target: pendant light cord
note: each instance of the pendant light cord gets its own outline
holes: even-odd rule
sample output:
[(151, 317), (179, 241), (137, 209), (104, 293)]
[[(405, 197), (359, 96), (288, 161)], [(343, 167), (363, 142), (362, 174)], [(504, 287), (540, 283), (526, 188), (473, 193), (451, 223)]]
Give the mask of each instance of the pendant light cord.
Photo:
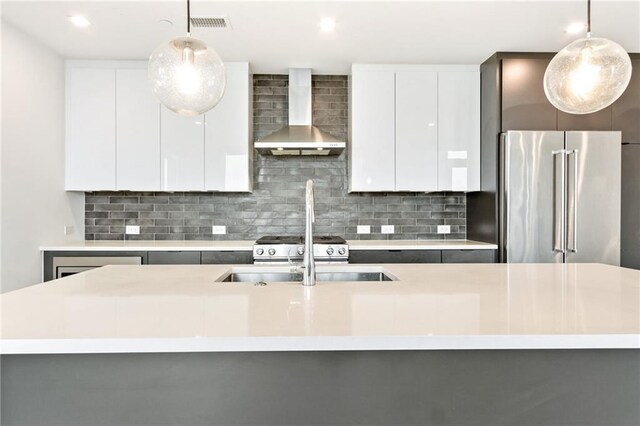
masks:
[(190, 8), (190, 0), (187, 0), (187, 32), (188, 36), (190, 36), (191, 30), (190, 31), (191, 27)]
[(587, 0), (587, 35), (590, 35), (591, 31), (591, 0)]

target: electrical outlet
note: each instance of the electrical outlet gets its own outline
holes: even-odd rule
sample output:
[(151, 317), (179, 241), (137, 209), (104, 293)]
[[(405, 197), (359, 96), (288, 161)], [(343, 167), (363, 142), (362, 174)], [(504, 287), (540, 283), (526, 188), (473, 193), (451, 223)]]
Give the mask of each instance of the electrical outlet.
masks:
[(358, 225), (357, 228), (357, 233), (360, 234), (370, 234), (371, 232), (371, 227), (368, 225)]
[(384, 234), (395, 234), (394, 225), (382, 225), (381, 228), (381, 233)]
[(437, 228), (437, 233), (440, 234), (447, 234), (451, 233), (450, 226), (451, 225), (438, 225)]
[(226, 234), (226, 226), (212, 226), (212, 234), (215, 235), (222, 235)]
[(136, 225), (127, 225), (125, 231), (126, 234), (131, 235), (139, 235), (140, 233), (140, 226)]
[(72, 226), (66, 225), (68, 226), (64, 226), (63, 231), (64, 235), (73, 235), (75, 231), (73, 226)]

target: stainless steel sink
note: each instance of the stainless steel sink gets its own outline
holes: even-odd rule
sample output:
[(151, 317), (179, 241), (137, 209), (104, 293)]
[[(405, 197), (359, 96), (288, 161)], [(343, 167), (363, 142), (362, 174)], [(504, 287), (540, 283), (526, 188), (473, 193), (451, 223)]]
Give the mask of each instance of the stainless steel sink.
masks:
[[(303, 277), (301, 273), (292, 273), (282, 269), (284, 268), (262, 268), (253, 270), (249, 267), (245, 268), (233, 268), (215, 281), (220, 282), (243, 282), (258, 283), (281, 282), (301, 282)], [(382, 268), (374, 268), (354, 270), (345, 269), (323, 270), (318, 267), (317, 276), (317, 281), (324, 282), (336, 281), (355, 282), (374, 282), (393, 281), (398, 280), (394, 276), (388, 273)]]

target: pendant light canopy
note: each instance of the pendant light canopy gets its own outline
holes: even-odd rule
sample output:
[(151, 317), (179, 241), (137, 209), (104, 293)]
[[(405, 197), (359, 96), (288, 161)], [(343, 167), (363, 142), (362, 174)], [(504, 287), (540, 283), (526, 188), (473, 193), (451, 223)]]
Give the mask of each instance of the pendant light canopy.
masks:
[(546, 96), (555, 107), (564, 112), (575, 114), (586, 114), (595, 112), (605, 108), (613, 103), (620, 97), (627, 87), (631, 78), (632, 66), (630, 58), (626, 51), (618, 44), (608, 39), (591, 37), (591, 0), (587, 0), (587, 36), (573, 42), (557, 53), (548, 66), (544, 76), (544, 88)]
[(187, 0), (187, 36), (173, 39), (160, 45), (151, 55), (149, 61), (148, 75), (153, 91), (163, 105), (181, 115), (188, 116), (193, 116), (202, 114), (216, 106), (223, 96), (226, 83), (226, 75), (223, 62), (217, 53), (200, 40), (190, 37), (190, 1)]

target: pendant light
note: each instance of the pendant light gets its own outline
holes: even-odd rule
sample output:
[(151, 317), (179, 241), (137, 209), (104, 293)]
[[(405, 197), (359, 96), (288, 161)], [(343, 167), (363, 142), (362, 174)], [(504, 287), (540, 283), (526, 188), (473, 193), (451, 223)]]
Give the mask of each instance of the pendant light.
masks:
[(573, 114), (587, 114), (602, 110), (617, 100), (627, 88), (631, 77), (632, 67), (630, 58), (626, 51), (618, 44), (608, 39), (591, 37), (591, 0), (587, 0), (587, 33), (585, 37), (573, 42), (557, 53), (548, 66), (544, 76), (544, 90), (547, 97), (552, 104), (561, 111)]
[(158, 46), (149, 58), (148, 76), (154, 93), (163, 105), (181, 115), (188, 116), (193, 116), (202, 114), (216, 106), (223, 96), (226, 83), (226, 75), (224, 65), (218, 54), (210, 47), (200, 40), (191, 37), (190, 0), (187, 0), (187, 36), (173, 39)]

